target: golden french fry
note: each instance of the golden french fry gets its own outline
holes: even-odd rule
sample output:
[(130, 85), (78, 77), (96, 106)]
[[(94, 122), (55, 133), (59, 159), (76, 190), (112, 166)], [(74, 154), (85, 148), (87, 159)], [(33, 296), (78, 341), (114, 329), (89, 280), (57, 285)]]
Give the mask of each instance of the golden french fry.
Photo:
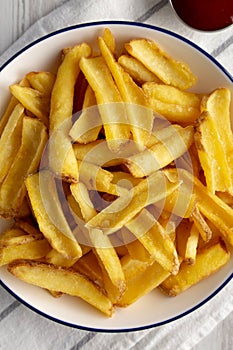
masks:
[(194, 137), (201, 165), (204, 171), (208, 189), (214, 193), (217, 191), (233, 193), (232, 159), (233, 145), (230, 116), (230, 92), (226, 89), (217, 89), (208, 97), (204, 97), (202, 103), (202, 108), (203, 112), (197, 120), (195, 126), (195, 132)]
[(152, 109), (149, 108), (146, 97), (140, 87), (136, 84), (128, 73), (124, 71), (122, 67), (118, 64), (110, 50), (104, 41), (100, 36), (98, 39), (99, 46), (106, 63), (112, 74), (119, 90), (123, 100), (126, 104), (125, 107), (126, 109), (131, 131), (133, 135), (133, 139), (136, 143), (139, 149), (143, 150), (151, 133), (154, 118)]
[[(79, 64), (80, 59), (84, 56), (87, 57), (91, 55), (91, 49), (87, 44), (83, 43), (65, 51), (64, 58), (58, 69), (51, 96), (50, 107), (50, 135), (52, 135), (52, 139), (50, 140), (49, 155), (49, 163), (52, 169), (58, 174), (62, 174), (63, 178), (73, 181), (77, 181), (78, 171), (75, 157), (71, 143), (68, 134), (72, 121), (73, 102), (75, 82), (80, 71)], [(60, 141), (62, 138), (63, 142)]]
[(191, 228), (189, 237), (188, 237), (186, 246), (185, 255), (185, 262), (192, 265), (194, 264), (196, 259), (197, 249), (199, 237), (199, 231), (195, 224), (193, 224)]
[(128, 55), (123, 54), (118, 58), (118, 62), (123, 68), (134, 80), (137, 84), (141, 85), (146, 82), (154, 82), (159, 83), (160, 81), (158, 77), (144, 66), (140, 61)]
[[(142, 181), (134, 187), (123, 196), (118, 198), (110, 204), (110, 205), (100, 212), (87, 223), (86, 227), (90, 229), (93, 228), (97, 228), (103, 230), (107, 234), (114, 232), (118, 230), (128, 222), (138, 213), (146, 206), (150, 204), (155, 203), (168, 195), (173, 191), (180, 185), (179, 181), (172, 182), (165, 176), (163, 172), (157, 171)], [(158, 187), (160, 190), (158, 193)]]
[(130, 136), (130, 130), (127, 121), (125, 107), (119, 92), (114, 82), (110, 71), (102, 57), (95, 57), (93, 58), (82, 58), (80, 61), (80, 67), (88, 81), (89, 85), (91, 86), (95, 93), (96, 98), (104, 129), (107, 142), (111, 151), (116, 152), (120, 150), (129, 140)]
[(80, 182), (76, 184), (71, 184), (70, 188), (71, 190), (72, 195), (79, 205), (81, 210), (82, 216), (85, 221), (86, 222), (96, 215), (96, 211), (90, 199), (87, 188), (86, 187), (83, 183)]
[(143, 90), (148, 98), (149, 106), (156, 112), (162, 115), (172, 122), (180, 123), (186, 125), (194, 123), (196, 119), (200, 114), (200, 98), (197, 94), (180, 90), (172, 86), (152, 82), (150, 83), (145, 83), (143, 86)]
[[(0, 135), (1, 135), (8, 121), (9, 117), (12, 113), (14, 109), (19, 102), (14, 96), (12, 96), (9, 103), (6, 108), (5, 112), (4, 113), (0, 119)], [(25, 86), (30, 87), (30, 85), (28, 80), (25, 76), (19, 83), (20, 86)]]
[(201, 214), (217, 227), (219, 231), (222, 236), (229, 244), (233, 245), (233, 233), (231, 228), (233, 227), (233, 209), (217, 196), (213, 194), (202, 184), (200, 180), (195, 177), (187, 171), (183, 169), (179, 169), (179, 177), (177, 174), (177, 170), (173, 169), (168, 169), (169, 173), (174, 176), (179, 178), (179, 180), (187, 182), (189, 184), (193, 184), (193, 190), (196, 196), (197, 200), (197, 206)]
[(212, 231), (207, 223), (205, 219), (200, 212), (197, 205), (195, 207), (190, 217), (194, 222), (194, 223), (198, 230), (201, 236), (204, 241), (208, 241), (211, 239), (212, 235)]
[(104, 28), (103, 34), (103, 38), (106, 44), (112, 53), (114, 53), (116, 48), (115, 39), (110, 29), (108, 28)]
[(162, 81), (168, 85), (172, 85), (181, 89), (187, 89), (191, 87), (195, 84), (197, 79), (195, 75), (191, 72), (190, 68), (183, 62), (181, 62), (172, 58), (159, 47), (154, 41), (143, 39), (135, 39), (124, 45), (129, 54), (136, 58), (140, 61)]
[[(108, 236), (104, 235), (102, 231), (97, 229), (90, 229), (88, 233), (89, 243), (93, 250), (97, 258), (101, 268), (103, 276), (103, 282), (108, 296), (112, 302), (116, 302), (121, 296), (125, 289), (124, 275), (121, 266), (119, 258)], [(75, 185), (71, 185), (71, 190), (80, 207), (83, 217), (85, 221), (91, 220), (97, 213), (93, 207), (91, 202), (89, 196), (88, 192), (86, 188), (83, 184), (77, 188), (75, 183)]]
[(75, 142), (87, 144), (96, 140), (97, 140), (99, 133), (102, 127), (102, 122), (100, 117), (94, 92), (88, 84), (85, 94), (82, 108), (82, 112), (72, 127), (69, 133), (71, 137)]
[(69, 121), (67, 128), (71, 125), (71, 121), (73, 106), (73, 102), (74, 88), (76, 80), (80, 71), (79, 64), (81, 57), (87, 57), (91, 55), (91, 48), (86, 43), (82, 43), (84, 44), (77, 45), (72, 48), (65, 50), (63, 60), (58, 69), (55, 82), (53, 88), (51, 97), (50, 110), (50, 130), (51, 132), (60, 127), (65, 121)]
[(12, 94), (25, 108), (33, 113), (40, 120), (44, 123), (44, 125), (48, 126), (49, 108), (50, 103), (49, 102), (49, 97), (40, 92), (29, 87), (20, 86), (20, 84), (10, 85), (10, 90)]
[(24, 235), (26, 234), (15, 237), (7, 238), (3, 239), (5, 240), (0, 239), (0, 266), (10, 263), (18, 259), (38, 259), (44, 257), (51, 248), (47, 240), (43, 236), (42, 234), (34, 235)]
[(79, 259), (74, 265), (73, 267), (75, 270), (89, 278), (92, 281), (96, 283), (103, 288), (104, 288), (103, 281), (103, 274), (97, 259), (93, 251), (90, 251)]
[[(124, 307), (131, 304), (137, 300), (144, 295), (148, 293), (158, 286), (169, 276), (169, 272), (163, 269), (159, 263), (155, 262), (149, 264), (143, 263), (136, 260), (132, 260), (130, 270), (126, 263), (127, 269), (123, 264), (123, 271), (125, 272), (126, 280), (126, 290), (122, 297), (117, 304), (118, 305)], [(134, 270), (133, 274), (127, 272)], [(132, 265), (136, 265), (133, 269)]]
[(73, 259), (66, 258), (66, 257), (54, 249), (50, 249), (50, 250), (46, 256), (45, 257), (46, 262), (54, 265), (68, 268), (74, 265), (75, 263), (79, 258)]
[(50, 96), (55, 80), (55, 76), (53, 73), (49, 72), (39, 71), (41, 72), (31, 72), (26, 75), (26, 77), (28, 80), (32, 88), (40, 92), (44, 95), (46, 96)]
[(24, 116), (24, 108), (21, 104), (17, 104), (10, 115), (0, 138), (0, 165), (1, 163), (0, 172), (0, 184), (4, 178), (7, 174), (15, 158), (21, 143), (22, 129), (23, 120)]
[(17, 154), (11, 167), (0, 188), (0, 214), (5, 217), (13, 216), (19, 212), (21, 205), (26, 194), (26, 188), (24, 182), (25, 178), (29, 174), (36, 171), (38, 168), (39, 164), (47, 139), (47, 134), (45, 126), (38, 120), (27, 117), (24, 117), (22, 131), (22, 142)]
[(184, 128), (180, 127), (173, 127), (173, 132), (170, 138), (164, 140), (156, 143), (148, 149), (147, 149), (142, 152), (129, 157), (125, 162), (125, 164), (133, 176), (138, 177), (143, 177), (149, 175), (158, 170), (166, 166), (181, 156), (186, 152), (193, 142), (193, 136), (194, 132), (192, 126), (188, 126)]
[(130, 221), (125, 224), (125, 225), (135, 236), (143, 245), (149, 253), (152, 259), (156, 260), (165, 270), (173, 274), (177, 274), (179, 267), (179, 262), (176, 250), (173, 242), (171, 238), (160, 224), (151, 213), (147, 210), (143, 209), (139, 214)]
[(56, 192), (54, 180), (52, 174), (45, 170), (45, 171), (27, 177), (26, 181), (26, 185), (33, 212), (37, 220), (40, 230), (48, 240), (52, 247), (67, 258), (71, 259), (75, 259), (82, 256), (82, 251), (71, 230), (62, 211), (61, 205)]
[(9, 264), (8, 269), (12, 274), (24, 281), (37, 286), (48, 289), (55, 292), (60, 292), (79, 297), (86, 301), (111, 318), (113, 310), (112, 304), (108, 298), (101, 292), (99, 288), (88, 279), (76, 271), (54, 266), (56, 265), (50, 265), (45, 263), (27, 260), (21, 260)]
[(184, 263), (181, 264), (181, 267), (177, 275), (173, 276), (169, 276), (160, 286), (162, 291), (171, 296), (175, 296), (197, 283), (203, 279), (206, 278), (218, 270), (228, 262), (231, 254), (227, 251), (225, 246), (223, 242), (220, 242), (206, 249), (204, 249), (197, 254), (195, 262), (192, 266)]

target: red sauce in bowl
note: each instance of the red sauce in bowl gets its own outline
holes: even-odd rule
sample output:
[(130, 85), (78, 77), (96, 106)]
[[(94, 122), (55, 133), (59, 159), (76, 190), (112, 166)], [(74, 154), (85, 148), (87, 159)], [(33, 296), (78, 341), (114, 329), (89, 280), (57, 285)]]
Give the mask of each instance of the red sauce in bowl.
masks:
[(171, 2), (175, 11), (182, 20), (187, 24), (192, 27), (196, 29), (207, 31), (211, 31), (221, 29), (230, 25), (233, 23), (233, 0), (172, 0)]

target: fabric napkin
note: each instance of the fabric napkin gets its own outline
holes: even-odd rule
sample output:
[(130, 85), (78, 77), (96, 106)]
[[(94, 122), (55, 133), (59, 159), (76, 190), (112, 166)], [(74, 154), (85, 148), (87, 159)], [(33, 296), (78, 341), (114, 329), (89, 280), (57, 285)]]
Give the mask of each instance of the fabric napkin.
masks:
[[(140, 331), (125, 333), (99, 333), (70, 328), (53, 322), (33, 312), (16, 300), (6, 291), (0, 287), (0, 349), (9, 350), (23, 350), (27, 349), (40, 350), (59, 349), (76, 350), (80, 349), (85, 350), (93, 348), (97, 350), (161, 349), (166, 350), (177, 349), (182, 350), (191, 349), (213, 330), (218, 324), (233, 311), (233, 295), (232, 291), (233, 280), (212, 299), (200, 308), (188, 315), (169, 324), (159, 327)], [(233, 71), (233, 28), (215, 33), (204, 33), (190, 29), (180, 22), (173, 12), (167, 0), (98, 0), (72, 0), (63, 2), (58, 8), (39, 20), (24, 33), (0, 58), (0, 66), (19, 50), (34, 40), (57, 29), (80, 23), (101, 20), (124, 20), (144, 22), (169, 29), (186, 37), (214, 56), (232, 75)]]

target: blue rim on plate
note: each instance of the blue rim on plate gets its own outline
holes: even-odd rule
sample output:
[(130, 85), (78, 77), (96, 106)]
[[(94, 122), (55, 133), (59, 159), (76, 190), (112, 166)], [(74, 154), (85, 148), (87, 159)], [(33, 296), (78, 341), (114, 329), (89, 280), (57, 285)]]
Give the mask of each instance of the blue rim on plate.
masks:
[[(96, 327), (92, 327), (84, 326), (61, 320), (57, 318), (47, 314), (28, 303), (16, 294), (0, 279), (0, 285), (15, 298), (30, 309), (40, 315), (55, 322), (66, 326), (88, 331), (102, 332), (107, 333), (112, 333), (131, 332), (153, 328), (167, 324), (179, 319), (189, 314), (198, 309), (209, 301), (219, 293), (233, 278), (233, 271), (216, 290), (194, 306), (175, 316), (159, 322), (153, 323), (143, 326), (129, 328), (115, 329), (114, 328), (104, 329)], [(33, 46), (49, 38), (58, 34), (84, 27), (89, 27), (105, 25), (122, 25), (142, 27), (167, 34), (180, 40), (181, 41), (186, 43), (197, 50), (215, 64), (226, 76), (233, 84), (233, 78), (229, 72), (213, 57), (199, 46), (188, 39), (167, 29), (148, 24), (138, 22), (120, 21), (115, 20), (111, 21), (105, 20), (107, 21), (101, 21), (79, 24), (63, 28), (52, 32), (44, 36), (39, 38), (27, 45), (16, 53), (0, 67), (0, 72), (16, 58), (21, 54)]]

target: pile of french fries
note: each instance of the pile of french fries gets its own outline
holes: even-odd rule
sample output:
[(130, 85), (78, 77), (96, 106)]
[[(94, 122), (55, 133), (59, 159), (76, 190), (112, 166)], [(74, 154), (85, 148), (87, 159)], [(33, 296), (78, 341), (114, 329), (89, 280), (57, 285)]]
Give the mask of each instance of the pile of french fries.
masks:
[(156, 287), (167, 295), (175, 296), (217, 271), (229, 262), (233, 243), (233, 140), (230, 111), (230, 91), (223, 87), (202, 94), (187, 91), (196, 84), (197, 78), (186, 64), (171, 57), (154, 42), (147, 39), (135, 39), (125, 43), (124, 48), (119, 48), (111, 31), (107, 27), (98, 39), (99, 52), (95, 52), (87, 42), (62, 50), (60, 64), (56, 73), (46, 72), (29, 72), (20, 82), (10, 86), (11, 99), (0, 121), (0, 215), (6, 219), (14, 219), (14, 225), (0, 236), (0, 265), (8, 265), (8, 269), (12, 274), (26, 282), (43, 288), (54, 297), (60, 297), (64, 294), (80, 297), (109, 317), (113, 314), (115, 308), (128, 306)]

